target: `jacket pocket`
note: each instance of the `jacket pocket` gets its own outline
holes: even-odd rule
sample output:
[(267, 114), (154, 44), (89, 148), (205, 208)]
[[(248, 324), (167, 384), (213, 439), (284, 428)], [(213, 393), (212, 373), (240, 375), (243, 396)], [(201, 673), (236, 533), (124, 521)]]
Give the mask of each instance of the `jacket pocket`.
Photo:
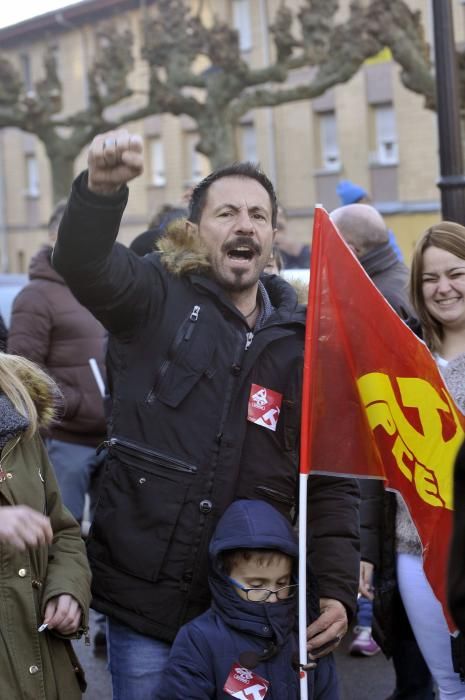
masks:
[(170, 407), (174, 408), (178, 406), (202, 377), (208, 379), (212, 377), (214, 373), (212, 366), (216, 342), (210, 328), (205, 327), (201, 320), (201, 306), (195, 305), (190, 314), (180, 326), (166, 357), (159, 368), (153, 387), (146, 398), (146, 402), (150, 404), (157, 400)]
[(197, 470), (195, 466), (184, 461), (161, 453), (151, 448), (115, 436), (108, 443), (110, 458), (102, 485), (91, 532), (89, 551), (91, 558), (97, 558), (126, 573), (151, 581), (157, 579), (187, 494)]

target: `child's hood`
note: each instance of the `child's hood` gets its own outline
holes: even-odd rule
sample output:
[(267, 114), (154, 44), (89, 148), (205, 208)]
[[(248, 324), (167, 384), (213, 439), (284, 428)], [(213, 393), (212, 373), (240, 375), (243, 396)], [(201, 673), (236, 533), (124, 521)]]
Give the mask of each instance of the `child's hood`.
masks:
[(294, 558), (298, 558), (298, 546), (297, 537), (291, 525), (282, 514), (277, 511), (273, 506), (262, 500), (247, 500), (243, 499), (234, 502), (229, 506), (219, 521), (210, 544), (210, 558), (214, 564), (218, 556), (222, 551), (240, 548), (255, 549), (269, 549), (278, 550)]
[(294, 558), (296, 570), (298, 558), (298, 547), (297, 538), (290, 523), (272, 505), (260, 500), (238, 500), (228, 507), (219, 522), (210, 544), (210, 560), (211, 564), (209, 582), (212, 594), (212, 607), (221, 616), (228, 626), (257, 637), (273, 639), (280, 648), (294, 627), (296, 612), (296, 598), (290, 598), (270, 604), (245, 601), (237, 594), (220, 565), (218, 557), (221, 552), (237, 548), (278, 550)]

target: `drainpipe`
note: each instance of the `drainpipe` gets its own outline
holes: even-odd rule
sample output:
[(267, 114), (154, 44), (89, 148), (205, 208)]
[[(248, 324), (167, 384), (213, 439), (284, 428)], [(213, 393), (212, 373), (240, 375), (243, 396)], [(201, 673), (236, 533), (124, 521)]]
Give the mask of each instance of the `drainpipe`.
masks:
[(440, 176), (438, 183), (441, 192), (442, 218), (465, 225), (465, 182), (462, 147), (460, 111), (460, 97), (457, 60), (454, 34), (452, 6), (450, 0), (433, 0), (434, 33), (437, 103), (437, 115), (439, 140)]

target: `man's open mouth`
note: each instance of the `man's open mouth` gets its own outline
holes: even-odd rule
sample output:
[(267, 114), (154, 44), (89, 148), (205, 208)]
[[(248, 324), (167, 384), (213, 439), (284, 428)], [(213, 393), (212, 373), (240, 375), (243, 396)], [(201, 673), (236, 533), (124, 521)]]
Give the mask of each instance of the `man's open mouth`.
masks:
[(247, 246), (237, 246), (237, 247), (230, 249), (227, 253), (228, 258), (234, 260), (238, 260), (251, 261), (255, 254), (255, 252), (253, 249)]

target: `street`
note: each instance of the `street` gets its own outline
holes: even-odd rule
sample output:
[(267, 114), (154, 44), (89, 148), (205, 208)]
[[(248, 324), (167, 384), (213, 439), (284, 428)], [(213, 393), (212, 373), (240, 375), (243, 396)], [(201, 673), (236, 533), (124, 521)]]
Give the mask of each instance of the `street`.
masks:
[[(381, 653), (371, 658), (351, 657), (346, 651), (351, 638), (350, 632), (346, 637), (336, 655), (337, 662), (342, 689), (341, 700), (386, 700), (394, 687), (394, 675), (391, 663), (387, 661)], [(109, 673), (106, 668), (106, 661), (103, 657), (93, 655), (92, 646), (86, 646), (83, 639), (74, 646), (85, 668), (88, 684), (88, 689), (85, 695), (85, 700), (111, 700), (111, 687)], [(91, 624), (95, 614), (91, 614)]]

